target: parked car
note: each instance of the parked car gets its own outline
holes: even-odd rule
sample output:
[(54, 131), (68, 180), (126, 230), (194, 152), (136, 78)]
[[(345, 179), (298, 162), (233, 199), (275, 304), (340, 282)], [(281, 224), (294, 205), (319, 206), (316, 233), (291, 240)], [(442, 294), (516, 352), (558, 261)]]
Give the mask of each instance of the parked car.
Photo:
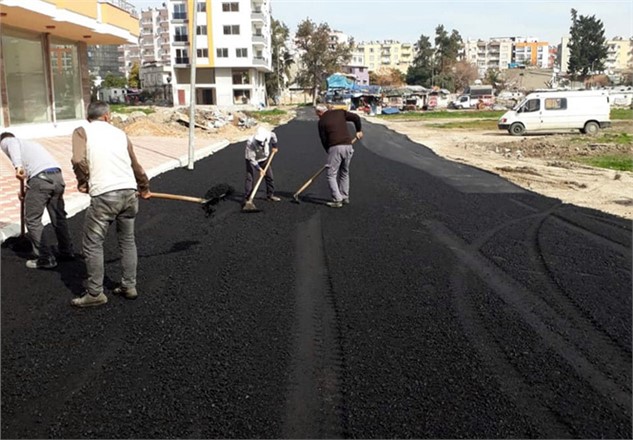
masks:
[(552, 131), (577, 129), (586, 134), (594, 135), (602, 128), (610, 127), (610, 112), (609, 95), (607, 91), (548, 91), (531, 93), (511, 110), (506, 112), (498, 121), (498, 129), (507, 130), (510, 134), (517, 136), (536, 131)]

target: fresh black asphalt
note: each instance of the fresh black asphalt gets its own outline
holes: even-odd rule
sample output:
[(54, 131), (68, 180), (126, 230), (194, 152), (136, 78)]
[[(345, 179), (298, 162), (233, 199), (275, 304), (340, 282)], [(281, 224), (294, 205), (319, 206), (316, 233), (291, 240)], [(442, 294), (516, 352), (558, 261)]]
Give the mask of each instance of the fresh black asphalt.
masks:
[[(280, 204), (254, 199), (261, 213), (240, 213), (244, 172), (243, 143), (234, 144), (195, 165), (195, 171), (176, 170), (152, 179), (152, 190), (199, 196), (218, 183), (229, 183), (238, 191), (209, 217), (195, 204), (162, 200), (142, 201), (137, 227), (139, 299), (130, 301), (109, 294), (121, 274), (113, 229), (106, 244), (107, 306), (81, 310), (71, 308), (70, 299), (82, 292), (83, 261), (67, 262), (48, 272), (25, 269), (23, 255), (2, 248), (1, 307), (1, 434), (3, 438), (583, 438), (631, 438), (631, 313), (631, 222), (525, 191), (490, 173), (440, 159), (426, 148), (380, 126), (364, 122), (365, 139), (356, 143), (351, 170), (351, 204), (339, 209), (328, 208), (325, 175), (305, 192), (300, 205), (289, 203), (295, 190), (324, 163), (325, 154), (318, 140), (315, 118), (305, 110), (293, 121), (276, 129), (281, 148), (273, 163)], [(83, 214), (70, 219), (74, 242), (79, 250)]]

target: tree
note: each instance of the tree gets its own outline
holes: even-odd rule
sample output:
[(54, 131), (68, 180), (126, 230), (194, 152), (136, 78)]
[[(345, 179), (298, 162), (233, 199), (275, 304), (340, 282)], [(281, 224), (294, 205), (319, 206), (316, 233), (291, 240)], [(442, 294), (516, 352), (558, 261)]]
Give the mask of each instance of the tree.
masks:
[(140, 66), (138, 62), (134, 62), (130, 70), (129, 79), (128, 78), (128, 83), (131, 88), (140, 88), (141, 83), (140, 78)]
[(381, 86), (401, 87), (401, 86), (405, 85), (405, 75), (399, 70), (395, 68), (381, 68), (376, 71), (370, 73), (370, 83)]
[(604, 62), (607, 57), (607, 49), (604, 26), (601, 20), (595, 18), (595, 16), (588, 16), (578, 15), (576, 9), (571, 9), (572, 20), (572, 24), (570, 28), (570, 39), (568, 44), (569, 52), (569, 58), (568, 71), (571, 75), (573, 79), (579, 78), (585, 80), (590, 73), (604, 70)]
[(412, 85), (420, 85), (426, 87), (432, 87), (433, 71), (433, 62), (434, 50), (431, 45), (429, 37), (422, 34), (416, 44), (416, 55), (406, 74), (406, 83)]
[(116, 76), (109, 72), (105, 77), (101, 86), (104, 88), (125, 88), (127, 85), (127, 81), (125, 77), (121, 76)]
[(281, 91), (285, 88), (290, 75), (290, 68), (294, 61), (286, 45), (289, 37), (289, 28), (282, 22), (272, 18), (271, 23), (272, 72), (266, 74), (265, 80), (267, 97), (272, 97), (277, 103), (277, 98), (281, 95)]
[(462, 90), (469, 86), (471, 82), (478, 78), (479, 75), (477, 67), (468, 61), (463, 60), (457, 62), (453, 67), (453, 72), (454, 84), (456, 88)]
[(452, 71), (452, 67), (456, 64), (460, 49), (462, 45), (462, 39), (458, 31), (454, 30), (450, 34), (445, 30), (443, 25), (439, 25), (436, 27), (435, 48), (435, 58), (436, 64), (435, 66), (438, 73), (443, 74), (448, 74)]
[(507, 82), (503, 77), (501, 73), (498, 69), (488, 69), (485, 74), (483, 79), (483, 83), (493, 86), (494, 90), (501, 91), (506, 88)]
[(300, 85), (311, 89), (314, 104), (321, 86), (325, 83), (325, 79), (330, 75), (340, 70), (342, 66), (351, 60), (352, 53), (352, 44), (331, 42), (330, 37), (331, 29), (326, 23), (316, 24), (309, 19), (305, 19), (298, 26), (295, 43), (301, 52), (301, 58), (302, 67), (297, 77), (297, 81)]
[(434, 72), (435, 70), (434, 80), (435, 84), (439, 84), (443, 88), (454, 89), (455, 85), (454, 70), (462, 44), (462, 39), (458, 31), (454, 30), (450, 34), (445, 30), (443, 25), (436, 26), (435, 49), (435, 55), (434, 57), (435, 63)]

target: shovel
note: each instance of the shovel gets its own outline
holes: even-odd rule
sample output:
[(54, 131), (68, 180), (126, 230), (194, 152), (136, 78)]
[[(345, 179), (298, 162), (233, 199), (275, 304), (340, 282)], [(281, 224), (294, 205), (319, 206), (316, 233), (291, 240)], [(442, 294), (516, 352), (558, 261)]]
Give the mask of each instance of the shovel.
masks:
[(264, 177), (266, 173), (272, 162), (273, 158), (277, 151), (273, 151), (270, 156), (268, 161), (263, 171), (260, 175), (248, 199), (244, 204), (243, 209), (242, 207), (242, 212), (252, 213), (261, 211), (253, 204), (253, 200)]
[(219, 204), (219, 201), (223, 200), (234, 192), (234, 190), (230, 185), (224, 184), (219, 184), (210, 189), (205, 196), (209, 198), (202, 198), (175, 194), (151, 192), (151, 198), (157, 198), (161, 199), (182, 201), (194, 203), (201, 205), (208, 217), (215, 211), (213, 205)]

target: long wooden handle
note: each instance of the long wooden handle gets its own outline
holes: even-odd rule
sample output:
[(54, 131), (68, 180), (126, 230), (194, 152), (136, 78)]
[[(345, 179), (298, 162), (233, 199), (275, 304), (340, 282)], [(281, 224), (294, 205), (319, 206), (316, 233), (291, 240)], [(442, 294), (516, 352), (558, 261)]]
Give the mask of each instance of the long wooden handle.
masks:
[[(321, 168), (312, 176), (308, 179), (301, 188), (297, 190), (297, 192), (292, 196), (295, 198), (299, 196), (306, 188), (310, 186), (315, 179), (327, 168), (327, 164)], [(359, 138), (355, 137), (354, 138), (351, 142), (351, 144), (354, 144), (358, 139)]]
[(21, 236), (24, 236), (26, 232), (25, 225), (25, 184), (23, 179), (20, 179), (20, 231)]
[(196, 203), (203, 204), (207, 202), (207, 200), (202, 198), (193, 197), (173, 194), (151, 192), (151, 198), (158, 198), (163, 199), (183, 201)]
[(250, 202), (252, 202), (264, 177), (268, 169), (272, 162), (272, 160), (277, 151), (273, 151), (270, 155), (262, 174), (261, 173), (254, 187), (248, 200)]
[(315, 179), (322, 173), (326, 170), (327, 166), (325, 165), (319, 169), (315, 174), (308, 179), (304, 184), (293, 196), (295, 198), (303, 192), (306, 188), (310, 186)]

